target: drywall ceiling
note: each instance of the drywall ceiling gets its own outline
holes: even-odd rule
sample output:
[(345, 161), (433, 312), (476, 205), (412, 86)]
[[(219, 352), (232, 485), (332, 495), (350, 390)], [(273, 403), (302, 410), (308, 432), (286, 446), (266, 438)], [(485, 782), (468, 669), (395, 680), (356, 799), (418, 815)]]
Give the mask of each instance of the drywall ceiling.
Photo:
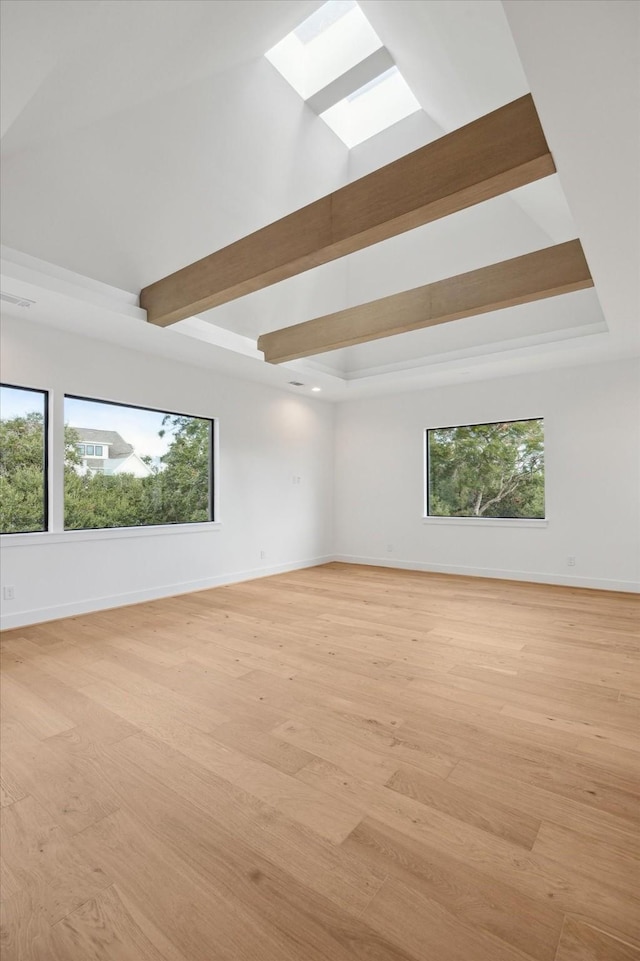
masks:
[[(129, 0), (2, 0), (2, 168), (3, 288), (37, 301), (29, 316), (38, 321), (282, 386), (292, 378), (323, 386), (323, 397), (336, 398), (450, 380), (460, 376), (493, 376), (535, 367), (586, 362), (638, 352), (638, 5), (621, 0), (360, 0), (363, 9), (419, 99), (423, 110), (350, 151), (300, 99), (264, 58), (264, 52), (321, 4), (296, 0)], [(140, 288), (406, 153), (530, 91), (533, 95), (559, 174), (162, 330), (152, 329), (135, 305)], [(596, 289), (332, 352), (278, 369), (264, 364), (254, 345), (259, 334), (576, 237), (582, 240)]]

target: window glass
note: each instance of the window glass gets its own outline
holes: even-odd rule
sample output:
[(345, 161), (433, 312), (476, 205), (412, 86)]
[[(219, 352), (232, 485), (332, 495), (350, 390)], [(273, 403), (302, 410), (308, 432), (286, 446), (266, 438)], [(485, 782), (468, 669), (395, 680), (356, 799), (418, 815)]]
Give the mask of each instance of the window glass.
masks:
[(545, 517), (544, 478), (544, 435), (542, 419), (431, 429), (427, 430), (427, 512), (429, 516), (536, 519)]
[[(65, 529), (70, 530), (194, 523), (213, 520), (213, 421), (209, 419), (71, 396), (65, 396), (65, 480), (64, 497)], [(108, 458), (95, 470), (90, 459), (85, 465), (78, 453), (78, 442), (83, 435), (91, 437), (94, 443), (86, 445), (86, 454), (100, 456), (108, 444)]]
[(47, 421), (48, 397), (47, 392), (1, 384), (0, 389), (0, 532), (4, 534), (43, 531), (47, 529)]

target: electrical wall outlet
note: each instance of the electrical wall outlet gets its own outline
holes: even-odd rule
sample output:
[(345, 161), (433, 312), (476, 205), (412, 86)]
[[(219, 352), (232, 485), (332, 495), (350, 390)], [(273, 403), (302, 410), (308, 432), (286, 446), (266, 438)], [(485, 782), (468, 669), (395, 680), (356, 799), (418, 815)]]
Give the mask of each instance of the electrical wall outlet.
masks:
[(266, 560), (266, 552), (265, 550), (261, 550), (260, 553), (260, 559), (264, 560), (265, 558)]
[(393, 551), (393, 545), (388, 543), (386, 549), (388, 553), (394, 552)]
[(567, 558), (567, 566), (575, 566), (576, 564), (576, 557), (570, 554)]
[(2, 591), (3, 599), (7, 601), (11, 601), (15, 600), (15, 587), (11, 585), (9, 586), (4, 586)]

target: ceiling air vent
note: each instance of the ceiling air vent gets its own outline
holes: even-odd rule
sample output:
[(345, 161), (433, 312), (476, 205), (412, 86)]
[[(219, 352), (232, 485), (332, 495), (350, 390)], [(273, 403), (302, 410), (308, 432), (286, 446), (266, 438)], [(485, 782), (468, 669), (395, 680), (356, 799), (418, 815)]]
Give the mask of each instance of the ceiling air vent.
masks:
[(297, 387), (301, 387), (305, 385), (301, 382), (295, 381), (291, 381), (288, 383), (292, 386)]
[(15, 296), (0, 290), (0, 300), (13, 305), (27, 308), (36, 303), (37, 302), (24, 298)]

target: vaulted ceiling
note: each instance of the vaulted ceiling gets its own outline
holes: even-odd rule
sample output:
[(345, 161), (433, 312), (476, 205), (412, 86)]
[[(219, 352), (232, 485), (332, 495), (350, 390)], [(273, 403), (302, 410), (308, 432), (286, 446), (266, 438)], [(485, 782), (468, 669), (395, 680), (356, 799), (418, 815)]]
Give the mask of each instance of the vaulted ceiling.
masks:
[[(35, 301), (27, 315), (34, 320), (283, 386), (293, 379), (320, 386), (328, 398), (624, 356), (638, 352), (639, 174), (638, 4), (616, 0), (360, 0), (361, 7), (418, 98), (423, 109), (350, 151), (265, 60), (264, 53), (321, 4), (296, 0), (28, 0), (2, 0), (2, 166), (3, 290)], [(144, 287), (520, 97), (531, 91), (558, 173), (186, 319), (164, 330), (148, 325), (136, 298)], [(596, 287), (310, 356), (275, 368), (265, 363), (256, 340), (272, 331), (575, 239), (580, 238)], [(24, 309), (4, 304), (8, 311), (25, 317)]]

